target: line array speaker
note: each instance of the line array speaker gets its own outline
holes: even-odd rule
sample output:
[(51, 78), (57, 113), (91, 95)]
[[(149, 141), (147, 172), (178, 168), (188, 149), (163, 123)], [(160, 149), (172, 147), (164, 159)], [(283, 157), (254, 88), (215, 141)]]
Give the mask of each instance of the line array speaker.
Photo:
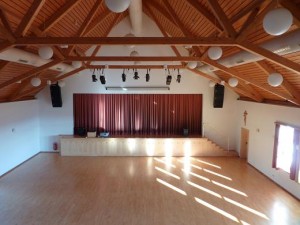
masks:
[(213, 104), (214, 108), (223, 108), (224, 94), (224, 86), (219, 84), (216, 84), (214, 88), (214, 100)]
[(62, 107), (62, 103), (61, 90), (58, 84), (51, 84), (50, 87), (51, 99), (53, 108), (54, 107)]

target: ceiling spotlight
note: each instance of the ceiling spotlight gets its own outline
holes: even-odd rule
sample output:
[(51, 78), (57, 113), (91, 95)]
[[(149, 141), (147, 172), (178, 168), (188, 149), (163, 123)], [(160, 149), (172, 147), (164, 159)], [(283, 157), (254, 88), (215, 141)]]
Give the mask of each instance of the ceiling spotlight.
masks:
[(236, 87), (238, 84), (238, 79), (234, 77), (232, 77), (228, 80), (228, 84), (232, 87)]
[(134, 74), (134, 75), (133, 79), (138, 80), (139, 78), (137, 69), (135, 69)]
[(125, 69), (123, 69), (122, 77), (122, 81), (125, 82), (126, 80), (126, 78)]
[(170, 75), (168, 75), (166, 81), (166, 85), (170, 85), (172, 80), (172, 76)]
[(117, 0), (105, 0), (105, 3), (108, 8), (113, 12), (118, 13), (124, 12), (129, 7), (131, 0), (121, 0), (123, 1)]
[(276, 35), (274, 36), (280, 35), (288, 31), (291, 26), (293, 22), (293, 16), (290, 11), (285, 8), (275, 8), (277, 9), (270, 10), (265, 16), (263, 20), (263, 27), (266, 32), (271, 35)]
[(104, 75), (100, 75), (100, 80), (101, 84), (106, 84), (106, 80)]
[(195, 69), (197, 66), (197, 62), (193, 61), (189, 61), (191, 62), (188, 62), (187, 67), (191, 69)]
[(178, 68), (178, 73), (176, 81), (179, 83), (181, 82), (181, 76), (179, 72), (179, 70)]
[(53, 54), (53, 49), (51, 47), (47, 46), (43, 46), (39, 48), (38, 51), (39, 56), (43, 59), (47, 60), (51, 58), (52, 58)]
[(281, 85), (283, 81), (283, 78), (281, 74), (277, 73), (271, 73), (268, 77), (268, 83), (270, 86), (277, 87)]
[(150, 78), (150, 73), (149, 75), (150, 69), (147, 69), (146, 78), (146, 82), (149, 82)]
[(222, 48), (218, 46), (212, 46), (214, 47), (210, 47), (208, 50), (208, 54), (207, 52), (209, 58), (213, 60), (217, 60), (221, 57), (223, 52), (222, 53)]
[(41, 79), (36, 77), (35, 77), (31, 79), (31, 82), (32, 86), (37, 87), (41, 85)]
[(95, 74), (92, 75), (92, 80), (93, 82), (97, 82), (99, 80), (97, 79)]
[(95, 74), (95, 68), (92, 75), (92, 82), (97, 82), (98, 80)]
[(80, 68), (82, 66), (82, 62), (80, 61), (73, 61), (72, 64), (73, 67), (76, 68)]

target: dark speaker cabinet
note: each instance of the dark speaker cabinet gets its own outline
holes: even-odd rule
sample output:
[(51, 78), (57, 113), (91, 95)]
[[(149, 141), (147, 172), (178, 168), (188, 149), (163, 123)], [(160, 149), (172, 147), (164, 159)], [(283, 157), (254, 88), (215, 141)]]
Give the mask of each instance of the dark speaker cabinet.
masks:
[(216, 84), (214, 88), (214, 100), (213, 104), (214, 108), (221, 108), (223, 107), (224, 95), (224, 86), (219, 84)]
[(52, 106), (55, 107), (62, 107), (62, 103), (61, 90), (59, 86), (57, 85), (59, 84), (54, 84), (50, 85), (50, 90), (51, 96)]

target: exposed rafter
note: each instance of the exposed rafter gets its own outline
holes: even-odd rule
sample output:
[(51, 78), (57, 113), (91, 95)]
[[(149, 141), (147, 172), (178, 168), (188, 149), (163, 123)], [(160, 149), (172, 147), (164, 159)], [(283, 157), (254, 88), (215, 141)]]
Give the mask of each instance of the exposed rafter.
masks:
[(300, 27), (300, 7), (293, 2), (294, 1), (288, 0), (280, 0), (280, 4), (284, 7), (288, 9), (293, 15), (294, 17), (294, 22), (298, 25), (296, 26)]
[(25, 36), (26, 33), (29, 29), (35, 18), (39, 12), (46, 0), (34, 0), (34, 1), (21, 21), (15, 33), (17, 37), (18, 36)]
[[(300, 92), (291, 84), (285, 79), (281, 85), (290, 95), (290, 96), (296, 98), (300, 103)], [(268, 75), (272, 73), (277, 72), (277, 71), (265, 62), (263, 61), (259, 61), (255, 63), (260, 67), (258, 68), (262, 69), (265, 73), (267, 75)]]
[(0, 84), (0, 89), (10, 85), (19, 81), (21, 81), (28, 78), (33, 77), (37, 74), (50, 68), (51, 67), (56, 65), (60, 63), (62, 61), (60, 60), (54, 60), (41, 66), (33, 69), (20, 75), (10, 79), (10, 80), (4, 82)]
[(5, 14), (1, 8), (0, 9), (0, 18), (3, 25), (3, 26), (4, 27), (0, 26), (0, 32), (2, 32), (10, 42), (14, 42), (15, 41), (15, 37), (10, 25)]
[(51, 17), (47, 19), (45, 23), (40, 26), (40, 30), (41, 29), (43, 33), (48, 31), (49, 30), (61, 19), (73, 9), (81, 0), (68, 0), (65, 4), (56, 11)]
[(259, 55), (272, 62), (289, 70), (297, 73), (300, 74), (300, 64), (296, 63), (285, 58), (276, 54), (257, 45), (255, 45), (247, 41), (242, 41), (244, 42), (239, 42), (239, 46), (243, 49), (247, 51), (251, 52), (257, 55)]
[(251, 78), (242, 76), (233, 68), (228, 68), (214, 61), (210, 60), (206, 60), (205, 63), (210, 65), (230, 75), (240, 79), (253, 85), (259, 88), (269, 92), (285, 100), (289, 100), (291, 102), (295, 104), (300, 105), (300, 101), (299, 101), (293, 97), (292, 97), (288, 94), (287, 94), (280, 92), (275, 89), (265, 85), (263, 85), (260, 83)]
[(220, 24), (221, 24), (225, 31), (228, 35), (229, 36), (233, 38), (236, 37), (236, 32), (231, 23), (227, 17), (223, 10), (220, 6), (217, 0), (208, 0), (207, 2), (214, 14)]
[(192, 0), (187, 0), (187, 2), (191, 5), (197, 10), (198, 10), (201, 15), (212, 25), (220, 32), (223, 32), (223, 28), (221, 27), (219, 23), (217, 23), (216, 19), (205, 7), (205, 6), (200, 3), (200, 2)]
[(39, 37), (26, 37), (22, 38), (18, 38), (14, 44), (19, 46), (34, 45), (59, 45), (63, 44), (74, 45), (132, 45), (130, 44), (139, 45), (184, 45), (207, 46), (233, 46), (237, 45), (235, 41), (231, 39), (227, 38), (198, 37), (49, 37), (45, 38)]

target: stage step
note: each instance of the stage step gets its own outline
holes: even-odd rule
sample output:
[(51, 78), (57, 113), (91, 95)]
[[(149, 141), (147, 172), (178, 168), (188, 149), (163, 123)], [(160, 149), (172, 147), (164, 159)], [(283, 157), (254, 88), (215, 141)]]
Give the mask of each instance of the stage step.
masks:
[(133, 138), (81, 138), (70, 136), (63, 136), (61, 139), (61, 155), (64, 156), (237, 156), (236, 151), (226, 151), (215, 143), (206, 138)]

